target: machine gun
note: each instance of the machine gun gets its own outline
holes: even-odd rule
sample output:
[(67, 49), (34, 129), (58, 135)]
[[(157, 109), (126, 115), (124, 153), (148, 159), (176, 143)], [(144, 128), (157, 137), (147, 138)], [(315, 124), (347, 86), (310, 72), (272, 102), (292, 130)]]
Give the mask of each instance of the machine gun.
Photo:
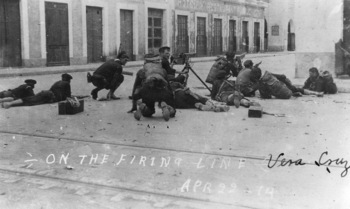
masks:
[[(182, 53), (175, 57), (173, 56), (171, 56), (170, 61), (171, 59), (171, 64), (176, 65), (185, 65), (182, 71), (183, 72), (187, 73), (190, 71), (194, 74), (207, 89), (211, 92), (211, 90), (206, 84), (193, 69), (192, 67), (191, 60), (190, 58), (195, 56), (197, 54), (195, 53)], [(187, 75), (185, 82), (185, 87), (187, 84), (188, 76)]]

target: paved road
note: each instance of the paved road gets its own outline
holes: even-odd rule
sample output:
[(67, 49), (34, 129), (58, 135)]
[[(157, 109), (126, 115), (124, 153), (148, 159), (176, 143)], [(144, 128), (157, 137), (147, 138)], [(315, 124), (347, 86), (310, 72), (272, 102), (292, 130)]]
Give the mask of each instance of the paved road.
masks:
[[(263, 106), (265, 111), (273, 113), (284, 113), (287, 117), (277, 117), (265, 115), (260, 119), (248, 118), (246, 108), (232, 108), (226, 113), (201, 112), (196, 110), (178, 110), (175, 118), (166, 123), (162, 118), (159, 109), (154, 118), (136, 121), (131, 114), (127, 114), (131, 103), (127, 98), (131, 90), (133, 77), (126, 77), (125, 82), (116, 93), (123, 98), (119, 101), (101, 102), (85, 99), (85, 112), (72, 116), (59, 116), (57, 104), (1, 109), (0, 120), (0, 208), (267, 208), (350, 208), (349, 191), (350, 181), (345, 162), (350, 159), (349, 144), (350, 94), (327, 95), (323, 98), (305, 96), (288, 100), (263, 100), (255, 98)], [(73, 73), (72, 87), (73, 93), (81, 95), (88, 94), (93, 86), (86, 84), (85, 73)], [(59, 75), (33, 76), (38, 82), (36, 91), (49, 88), (52, 83), (59, 79)], [(266, 67), (276, 72), (281, 62), (289, 66), (293, 63), (288, 57), (263, 60)], [(22, 82), (23, 78), (7, 78), (1, 80), (0, 85), (2, 89), (10, 88)], [(205, 95), (209, 93), (192, 74), (189, 85), (198, 93)], [(204, 79), (211, 63), (195, 63), (194, 68)], [(284, 156), (275, 161), (282, 152)]]

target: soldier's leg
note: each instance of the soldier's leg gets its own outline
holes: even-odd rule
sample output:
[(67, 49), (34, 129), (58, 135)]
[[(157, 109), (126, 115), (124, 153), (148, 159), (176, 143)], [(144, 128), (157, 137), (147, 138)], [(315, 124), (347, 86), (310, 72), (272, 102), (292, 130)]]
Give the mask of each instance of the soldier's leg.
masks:
[(7, 97), (0, 99), (0, 103), (5, 102), (9, 102), (14, 101), (14, 98), (12, 97)]
[(290, 99), (292, 95), (292, 91), (283, 83), (279, 81), (273, 84), (274, 85), (269, 85), (270, 89), (271, 89), (272, 95), (279, 99)]
[(169, 75), (168, 80), (170, 81), (177, 82), (183, 84), (185, 86), (186, 86), (188, 74), (181, 74), (176, 77), (170, 77)]
[(208, 99), (201, 96), (190, 91), (179, 90), (175, 92), (175, 104), (176, 108), (181, 108), (185, 109), (194, 108), (196, 103), (200, 103), (205, 104)]
[(144, 71), (145, 70), (141, 69), (137, 72), (133, 86), (132, 93), (130, 97), (129, 95), (129, 99), (132, 99), (138, 88), (142, 86), (142, 82), (144, 78)]
[(155, 112), (155, 101), (144, 101), (143, 99), (143, 104), (145, 105), (139, 108), (141, 108), (141, 112), (144, 117), (152, 117), (152, 116)]
[(168, 121), (170, 118), (175, 117), (176, 112), (175, 108), (167, 104), (166, 102), (162, 101), (160, 104), (160, 106), (162, 110), (162, 114), (165, 121)]
[(304, 88), (302, 93), (306, 95), (314, 95), (319, 97), (323, 97), (324, 93), (322, 92), (318, 92), (305, 89)]
[(1, 99), (4, 98), (10, 97), (14, 97), (11, 91), (4, 91), (0, 92), (0, 97)]
[(264, 98), (268, 98), (272, 96), (275, 96), (276, 98), (283, 99), (288, 99), (292, 96), (292, 92), (284, 83), (279, 80), (273, 75), (267, 71), (266, 71), (263, 77), (261, 78), (260, 83), (259, 89), (262, 97)]
[(149, 101), (147, 101), (143, 100), (142, 102), (138, 104), (138, 108), (137, 109), (134, 113), (134, 117), (136, 120), (140, 120), (141, 118), (141, 116), (148, 117), (152, 117), (152, 116), (155, 112), (155, 102)]
[(91, 76), (91, 81), (92, 83), (96, 88), (91, 91), (92, 98), (95, 100), (96, 100), (98, 96), (98, 92), (103, 89), (107, 86), (107, 80), (102, 76), (97, 74), (93, 74), (95, 75)]
[(300, 90), (300, 88), (298, 88), (292, 84), (292, 82), (283, 74), (271, 74), (274, 76), (280, 81), (286, 85), (293, 93), (299, 92), (302, 93)]
[(120, 99), (120, 98), (115, 96), (114, 93), (116, 90), (121, 84), (124, 80), (124, 76), (121, 74), (115, 74), (112, 81), (110, 85), (110, 90), (108, 94), (107, 95), (107, 99), (112, 99), (117, 100), (115, 99)]
[(23, 100), (22, 99), (18, 99), (10, 102), (6, 102), (2, 103), (2, 107), (6, 109), (7, 109), (13, 106), (19, 106), (23, 104)]
[(270, 90), (271, 89), (269, 89), (267, 84), (261, 83), (259, 87), (259, 91), (261, 98), (266, 99), (271, 99), (272, 97)]

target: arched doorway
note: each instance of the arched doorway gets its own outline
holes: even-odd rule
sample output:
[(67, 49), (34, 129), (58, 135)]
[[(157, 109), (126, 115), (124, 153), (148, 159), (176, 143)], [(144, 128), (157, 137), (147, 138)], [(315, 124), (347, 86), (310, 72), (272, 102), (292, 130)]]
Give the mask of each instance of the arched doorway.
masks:
[(288, 41), (287, 50), (290, 51), (295, 51), (295, 31), (294, 24), (292, 20), (290, 20), (288, 24)]
[(265, 18), (264, 27), (264, 51), (268, 51), (268, 27), (266, 19)]

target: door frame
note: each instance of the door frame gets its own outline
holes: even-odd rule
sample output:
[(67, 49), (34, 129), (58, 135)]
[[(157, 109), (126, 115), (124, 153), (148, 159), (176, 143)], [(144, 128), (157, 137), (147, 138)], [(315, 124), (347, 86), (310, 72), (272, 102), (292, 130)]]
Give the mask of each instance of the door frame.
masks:
[(204, 56), (208, 56), (209, 42), (209, 17), (208, 13), (195, 12), (195, 20), (194, 27), (195, 33), (195, 37), (194, 52), (197, 52), (197, 23), (198, 17), (201, 17), (206, 19), (206, 38), (207, 36), (206, 41), (207, 39), (206, 44), (206, 55)]
[[(147, 24), (148, 17), (148, 10), (151, 9), (156, 9), (163, 10), (162, 25), (163, 30), (162, 39), (162, 46), (167, 46), (172, 47), (170, 46), (171, 40), (172, 19), (171, 14), (172, 14), (171, 10), (171, 6), (167, 3), (154, 3), (146, 1), (145, 3), (144, 10), (145, 14), (144, 19)], [(146, 23), (145, 25), (146, 25), (145, 29), (144, 40), (145, 46), (144, 44), (145, 50), (145, 54), (148, 54), (148, 28)]]
[[(261, 41), (262, 43), (261, 38), (261, 23), (258, 21), (254, 21), (253, 24), (254, 22), (253, 31), (253, 40), (254, 48), (254, 52), (257, 53), (261, 51)], [(255, 31), (256, 33), (255, 26), (257, 25), (259, 26), (257, 31), (258, 37), (255, 37)], [(259, 38), (257, 46), (256, 44), (255, 46), (256, 42), (256, 38)]]
[[(133, 55), (135, 58), (135, 60), (137, 60), (137, 56), (139, 53), (139, 28), (138, 13), (139, 15), (138, 5), (131, 4), (125, 3), (117, 3), (116, 6), (116, 30), (117, 28), (116, 35), (116, 49), (119, 50), (119, 48), (121, 40), (121, 34), (120, 30), (121, 26), (120, 14), (120, 10), (130, 10), (134, 13), (132, 15), (133, 21)], [(145, 46), (147, 49), (146, 45)]]
[[(102, 32), (101, 30), (102, 34), (102, 47), (101, 51), (102, 51), (100, 62), (104, 59), (102, 57), (106, 55), (106, 53), (105, 55), (103, 48), (104, 50), (103, 44), (104, 46), (104, 37), (103, 39), (104, 34), (103, 33), (104, 33), (103, 28), (104, 30), (103, 23), (103, 11), (104, 11), (102, 7), (90, 6), (86, 6), (85, 9), (85, 11), (82, 11), (86, 14), (88, 7), (91, 8), (97, 8), (101, 10), (102, 14), (102, 24), (101, 22)], [(87, 63), (96, 63), (96, 60), (95, 62), (91, 62), (88, 60), (89, 56), (88, 53), (88, 49), (87, 51)], [(86, 26), (86, 38), (88, 34), (87, 33), (87, 19), (85, 20)], [(87, 44), (88, 38), (86, 41), (87, 46), (88, 46), (88, 42)]]
[[(225, 39), (224, 37), (226, 33), (225, 34), (224, 27), (224, 19), (220, 17), (214, 16), (212, 20), (212, 35), (211, 39), (213, 44), (212, 44), (211, 48), (212, 54), (210, 55), (215, 55), (213, 56), (219, 55), (223, 53), (225, 49), (224, 44), (224, 39)], [(221, 24), (221, 48), (219, 54), (215, 54), (214, 52), (215, 34), (215, 22), (216, 18), (218, 20), (220, 20)]]
[(108, 25), (109, 21), (108, 14), (108, 2), (96, 0), (84, 0), (86, 1), (82, 1), (82, 11), (83, 9), (82, 16), (82, 29), (83, 49), (83, 57), (87, 57), (88, 52), (87, 51), (87, 33), (86, 12), (86, 8), (87, 6), (92, 7), (98, 7), (102, 8), (102, 31), (103, 35), (102, 42), (103, 42), (102, 49), (103, 56), (107, 56), (108, 58), (109, 52), (109, 29)]
[(187, 43), (188, 49), (188, 53), (193, 52), (193, 49), (191, 47), (190, 42), (191, 37), (190, 36), (190, 28), (194, 28), (189, 25), (191, 24), (192, 26), (193, 22), (190, 21), (190, 17), (191, 13), (189, 11), (175, 10), (175, 24), (174, 39), (175, 45), (173, 50), (171, 51), (174, 53), (178, 52), (177, 51), (177, 39), (179, 30), (178, 27), (178, 15), (182, 16), (186, 16), (187, 18), (187, 34), (188, 38)]
[[(19, 49), (20, 50), (19, 57), (20, 55), (19, 63), (20, 61), (19, 65), (11, 65), (8, 67), (19, 67), (23, 66), (24, 63), (23, 62), (25, 50), (24, 49), (24, 37), (28, 38), (28, 33), (25, 33), (25, 36), (23, 30), (24, 20), (25, 18), (24, 18), (22, 10), (23, 10), (23, 1), (21, 0), (16, 0), (18, 1), (18, 6), (19, 22), (19, 35), (18, 37), (20, 38)], [(5, 25), (5, 37), (7, 37), (6, 28), (6, 22)], [(27, 51), (29, 56), (29, 49)], [(28, 29), (28, 25), (26, 25), (27, 27)], [(28, 44), (29, 46), (29, 42), (28, 40)], [(7, 56), (6, 54), (3, 56)], [(4, 0), (5, 3), (6, 0)], [(5, 49), (7, 48), (5, 47), (4, 47)], [(25, 16), (26, 17), (29, 15)], [(11, 27), (10, 25), (9, 27)], [(2, 67), (1, 65), (0, 67)]]
[(72, 15), (72, 0), (45, 0), (39, 2), (40, 22), (43, 24), (40, 24), (41, 30), (41, 58), (43, 59), (47, 59), (46, 48), (46, 26), (45, 7), (45, 2), (60, 3), (64, 3), (68, 5), (68, 19), (69, 47), (69, 58), (73, 58), (73, 34), (72, 30), (73, 26)]
[[(241, 39), (240, 43), (241, 47), (241, 51), (244, 52), (249, 53), (251, 48), (250, 45), (251, 47), (251, 40), (249, 39), (253, 39), (251, 35), (250, 27), (251, 28), (252, 26), (250, 25), (252, 25), (250, 20), (246, 19), (242, 19), (241, 22)], [(244, 34), (244, 22), (247, 22), (247, 29), (248, 43), (248, 47), (246, 44), (245, 46), (243, 40), (244, 36), (243, 36)]]
[[(228, 37), (227, 35), (228, 44), (230, 44), (230, 23), (231, 21), (235, 21), (235, 26), (234, 31), (235, 29), (235, 34), (234, 34), (236, 38), (235, 42), (235, 46), (236, 48), (234, 52), (236, 52), (236, 54), (239, 50), (239, 26), (238, 28), (239, 21), (237, 17), (229, 17), (228, 22)], [(229, 51), (229, 48), (227, 48), (227, 51)]]

